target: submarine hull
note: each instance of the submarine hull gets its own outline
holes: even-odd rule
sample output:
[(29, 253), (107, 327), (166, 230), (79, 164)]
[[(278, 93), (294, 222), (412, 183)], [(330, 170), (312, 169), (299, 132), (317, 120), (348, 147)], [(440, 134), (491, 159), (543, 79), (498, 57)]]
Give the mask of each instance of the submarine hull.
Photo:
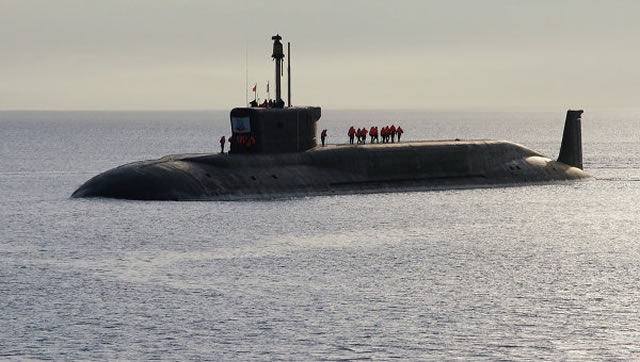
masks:
[(454, 188), (485, 187), (584, 179), (591, 178), (584, 170), (548, 158), (526, 147), (506, 141), (494, 140), (476, 140), (472, 141), (427, 141), (396, 144), (345, 145), (314, 148), (305, 152), (293, 153), (245, 155), (241, 154), (193, 154), (168, 156), (157, 160), (137, 162), (118, 167), (95, 176), (77, 189), (71, 197), (98, 197), (137, 200), (230, 200), (272, 198), (293, 196), (428, 190)]
[(233, 108), (230, 113), (230, 154), (196, 154), (168, 156), (157, 160), (137, 162), (121, 166), (95, 176), (77, 189), (71, 197), (98, 197), (140, 200), (231, 200), (247, 198), (268, 198), (307, 195), (402, 191), (534, 183), (582, 179), (590, 177), (582, 169), (581, 110), (568, 110), (558, 162), (551, 160), (528, 148), (511, 142), (497, 140), (441, 141), (317, 147), (317, 123), (321, 116), (321, 108), (310, 106), (284, 108), (284, 103), (280, 97), (280, 71), (283, 55), (280, 35), (275, 35), (273, 57), (276, 61), (276, 101), (272, 105), (266, 102), (259, 108), (255, 99), (249, 107)]

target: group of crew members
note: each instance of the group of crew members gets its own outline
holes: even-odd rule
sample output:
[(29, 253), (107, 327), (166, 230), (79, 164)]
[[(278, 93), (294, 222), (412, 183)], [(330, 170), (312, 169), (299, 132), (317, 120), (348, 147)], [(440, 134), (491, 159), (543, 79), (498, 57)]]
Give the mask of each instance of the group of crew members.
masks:
[(365, 144), (367, 136), (368, 134), (370, 138), (370, 143), (379, 143), (380, 141), (379, 137), (382, 137), (382, 143), (395, 142), (396, 135), (399, 143), (404, 130), (399, 126), (396, 128), (394, 124), (390, 126), (384, 126), (380, 131), (377, 126), (372, 126), (367, 132), (367, 128), (359, 128), (357, 129), (353, 126), (350, 127), (347, 133), (350, 144), (354, 144), (354, 139), (357, 139), (357, 144)]
[[(249, 134), (250, 135), (240, 135), (230, 136), (228, 140), (231, 149), (231, 144), (235, 143), (241, 147), (240, 150), (243, 150), (245, 152), (250, 152), (252, 148), (256, 143), (256, 139), (253, 135)], [(225, 143), (227, 141), (224, 134), (220, 139), (221, 153), (224, 153)]]
[(284, 101), (282, 100), (273, 100), (269, 99), (269, 100), (265, 99), (262, 104), (258, 104), (257, 100), (253, 100), (248, 104), (252, 107), (269, 108), (283, 108), (284, 106)]
[[(396, 127), (393, 125), (389, 126), (384, 126), (380, 131), (377, 126), (372, 126), (367, 132), (367, 128), (359, 128), (357, 129), (353, 126), (350, 127), (347, 133), (350, 144), (354, 144), (354, 141), (357, 137), (357, 144), (366, 144), (367, 134), (370, 138), (370, 143), (380, 143), (380, 136), (383, 143), (395, 142), (396, 135), (399, 143), (404, 130), (400, 126)], [(241, 152), (250, 152), (252, 148), (256, 143), (256, 138), (250, 134), (248, 135), (240, 135), (230, 136), (227, 141), (224, 135), (220, 138), (220, 145), (221, 153), (224, 153), (225, 144), (228, 140), (231, 149), (231, 144), (234, 143), (240, 146), (237, 150)], [(321, 132), (321, 139), (322, 145), (324, 148), (327, 135), (327, 129), (323, 129)]]

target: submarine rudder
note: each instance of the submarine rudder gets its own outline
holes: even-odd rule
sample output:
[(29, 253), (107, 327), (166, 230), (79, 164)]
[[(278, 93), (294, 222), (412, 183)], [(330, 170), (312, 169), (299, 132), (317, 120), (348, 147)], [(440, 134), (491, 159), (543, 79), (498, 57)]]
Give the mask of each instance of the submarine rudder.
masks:
[(568, 110), (566, 116), (560, 152), (557, 161), (583, 170), (583, 157), (582, 140), (581, 117), (583, 110)]

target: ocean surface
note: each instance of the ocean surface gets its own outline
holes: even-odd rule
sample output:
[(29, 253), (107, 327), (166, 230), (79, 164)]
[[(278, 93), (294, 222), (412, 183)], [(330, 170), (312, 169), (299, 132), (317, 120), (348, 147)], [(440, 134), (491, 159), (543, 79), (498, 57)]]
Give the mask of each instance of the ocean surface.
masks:
[[(599, 360), (640, 360), (640, 110), (585, 111), (583, 117), (584, 165), (594, 180), (540, 185), (427, 192), (333, 196), (238, 202), (147, 202), (68, 198), (88, 178), (120, 164), (177, 153), (218, 151), (220, 135), (229, 135), (229, 112), (0, 112), (0, 359), (249, 360)], [(551, 157), (558, 155), (565, 111), (537, 112), (324, 111), (318, 128), (327, 128), (329, 143), (346, 143), (347, 126), (402, 125), (406, 139), (501, 138), (524, 144)]]

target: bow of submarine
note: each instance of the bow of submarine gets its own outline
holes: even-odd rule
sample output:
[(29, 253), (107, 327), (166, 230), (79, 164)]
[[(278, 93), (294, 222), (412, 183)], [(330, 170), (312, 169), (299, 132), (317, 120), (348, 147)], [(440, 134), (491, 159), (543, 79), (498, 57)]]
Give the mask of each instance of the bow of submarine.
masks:
[(138, 162), (120, 166), (102, 173), (92, 178), (79, 187), (72, 195), (73, 198), (88, 198), (97, 197), (136, 200), (183, 200), (192, 198), (192, 195), (201, 195), (204, 191), (203, 185), (187, 170), (189, 164), (179, 162)]

